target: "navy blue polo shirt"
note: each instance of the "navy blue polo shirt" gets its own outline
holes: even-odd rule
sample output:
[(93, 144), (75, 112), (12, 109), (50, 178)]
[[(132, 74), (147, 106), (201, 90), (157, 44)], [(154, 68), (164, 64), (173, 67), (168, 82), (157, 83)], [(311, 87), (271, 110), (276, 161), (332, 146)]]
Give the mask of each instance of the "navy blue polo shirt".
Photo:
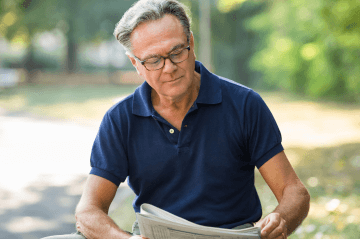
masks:
[(159, 115), (154, 109), (151, 102), (151, 87), (145, 82), (126, 98), (112, 107), (105, 115), (94, 143), (91, 155), (91, 173), (109, 180), (118, 185), (128, 177), (128, 184), (136, 195), (133, 204), (134, 210), (138, 213), (141, 203), (149, 203), (198, 224), (215, 227), (232, 228), (245, 223), (258, 221), (262, 214), (261, 205), (254, 184), (254, 167), (259, 168), (268, 160), (283, 150), (280, 131), (270, 111), (260, 96), (252, 90), (239, 84), (211, 73), (199, 62), (196, 62), (196, 71), (201, 74), (201, 85), (197, 99), (183, 120), (181, 131), (179, 131)]

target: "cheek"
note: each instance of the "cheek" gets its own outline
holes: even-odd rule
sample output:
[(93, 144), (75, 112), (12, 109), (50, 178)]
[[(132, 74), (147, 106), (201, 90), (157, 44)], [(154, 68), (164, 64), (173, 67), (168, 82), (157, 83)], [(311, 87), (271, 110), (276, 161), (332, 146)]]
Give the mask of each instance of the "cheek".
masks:
[(152, 88), (156, 88), (159, 84), (160, 82), (159, 77), (160, 79), (160, 74), (154, 71), (150, 71), (144, 70), (148, 72), (143, 72), (143, 77), (148, 83)]
[(147, 78), (148, 72), (147, 74), (148, 71), (141, 65), (142, 66), (138, 66), (137, 70), (139, 75), (145, 79)]

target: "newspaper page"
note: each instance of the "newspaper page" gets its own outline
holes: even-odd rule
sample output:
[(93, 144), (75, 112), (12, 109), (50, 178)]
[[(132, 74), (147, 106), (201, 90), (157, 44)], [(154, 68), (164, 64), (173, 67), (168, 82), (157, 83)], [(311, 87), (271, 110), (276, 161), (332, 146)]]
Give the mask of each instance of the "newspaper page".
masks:
[(218, 239), (222, 238), (231, 239), (255, 239), (260, 238), (260, 232), (259, 228), (255, 227), (244, 229), (239, 230), (223, 229), (207, 227), (198, 228), (193, 226), (181, 224), (170, 222), (156, 218), (151, 218), (147, 216), (137, 212), (137, 217), (139, 224), (141, 235), (148, 238), (153, 239)]
[(155, 216), (160, 218), (166, 220), (178, 223), (186, 224), (196, 226), (201, 226), (185, 219), (177, 216), (160, 208), (157, 207), (150, 204), (147, 204), (145, 203), (141, 205), (140, 209), (140, 213), (151, 216)]
[(141, 207), (141, 213), (137, 213), (137, 219), (139, 223), (140, 231), (144, 237), (156, 239), (218, 239), (222, 238), (233, 239), (242, 239), (240, 238), (251, 239), (260, 238), (260, 228), (254, 227), (238, 230), (208, 227), (193, 223), (165, 211), (154, 206), (153, 205)]

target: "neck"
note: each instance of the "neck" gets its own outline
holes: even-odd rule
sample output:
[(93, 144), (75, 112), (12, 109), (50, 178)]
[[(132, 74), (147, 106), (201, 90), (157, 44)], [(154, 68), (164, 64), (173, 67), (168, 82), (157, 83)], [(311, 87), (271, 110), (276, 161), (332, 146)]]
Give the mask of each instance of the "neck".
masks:
[(192, 85), (186, 93), (180, 96), (174, 97), (164, 96), (157, 94), (152, 88), (151, 95), (152, 103), (154, 107), (155, 108), (159, 107), (163, 109), (169, 109), (179, 111), (188, 111), (188, 110), (192, 105), (196, 99), (198, 95), (200, 87), (200, 74), (196, 72), (195, 72), (194, 76), (194, 80)]

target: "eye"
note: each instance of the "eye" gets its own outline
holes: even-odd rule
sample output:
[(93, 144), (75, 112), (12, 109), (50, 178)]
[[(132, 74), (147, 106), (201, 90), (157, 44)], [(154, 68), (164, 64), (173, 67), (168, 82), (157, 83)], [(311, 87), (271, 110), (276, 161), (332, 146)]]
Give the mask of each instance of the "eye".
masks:
[(160, 62), (161, 58), (149, 58), (151, 59), (147, 59), (145, 62), (145, 63), (150, 64), (156, 64)]
[(181, 50), (176, 50), (170, 54), (172, 55), (170, 56), (174, 56), (178, 55), (182, 53), (183, 49), (179, 49)]

